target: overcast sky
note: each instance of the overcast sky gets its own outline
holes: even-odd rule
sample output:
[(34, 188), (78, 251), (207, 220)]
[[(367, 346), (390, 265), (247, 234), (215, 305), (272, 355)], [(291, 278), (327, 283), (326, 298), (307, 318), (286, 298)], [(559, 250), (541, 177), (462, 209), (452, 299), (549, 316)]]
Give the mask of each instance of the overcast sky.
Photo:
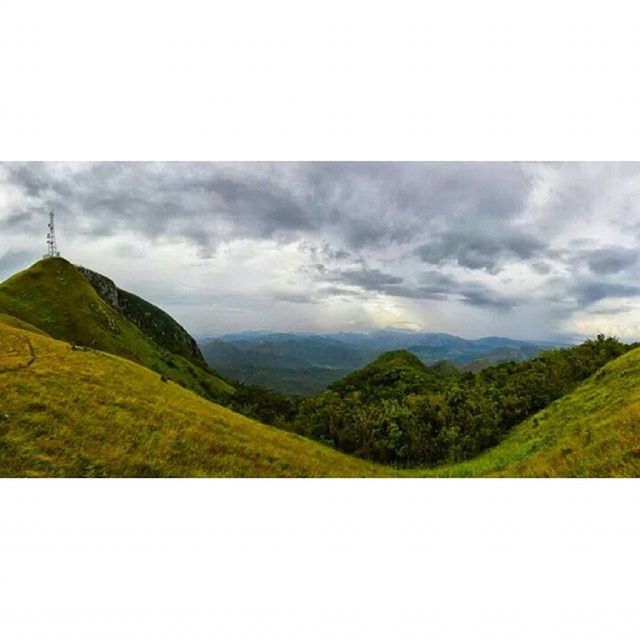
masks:
[(189, 330), (199, 335), (250, 329), (314, 331), (351, 331), (388, 327), (448, 332), (470, 337), (489, 335), (538, 338), (609, 333), (628, 338), (640, 338), (640, 163), (580, 163), (0, 163), (0, 280), (38, 260), (45, 251), (46, 217), (50, 208), (56, 212), (58, 243), (63, 257), (113, 278), (120, 287), (137, 293), (170, 312)]

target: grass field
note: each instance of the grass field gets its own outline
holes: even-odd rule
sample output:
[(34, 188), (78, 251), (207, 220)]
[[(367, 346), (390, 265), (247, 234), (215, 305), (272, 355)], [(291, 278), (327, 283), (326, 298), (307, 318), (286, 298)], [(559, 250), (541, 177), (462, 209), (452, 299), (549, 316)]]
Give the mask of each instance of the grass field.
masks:
[(162, 382), (160, 375), (122, 358), (94, 350), (73, 350), (69, 344), (10, 325), (0, 322), (0, 475), (5, 477), (166, 476), (176, 477), (221, 476), (246, 477), (382, 476), (395, 474), (392, 470), (350, 457), (314, 442), (253, 421), (212, 403), (172, 382)]

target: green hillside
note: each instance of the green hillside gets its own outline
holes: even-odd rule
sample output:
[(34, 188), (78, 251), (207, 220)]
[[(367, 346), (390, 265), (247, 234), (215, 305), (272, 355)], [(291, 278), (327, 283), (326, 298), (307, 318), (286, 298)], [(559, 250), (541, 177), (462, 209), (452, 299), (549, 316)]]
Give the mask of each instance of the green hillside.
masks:
[(7, 477), (150, 476), (157, 477), (228, 476), (239, 477), (338, 476), (342, 477), (393, 475), (393, 470), (347, 456), (317, 443), (253, 421), (214, 404), (172, 382), (163, 382), (159, 375), (128, 360), (95, 350), (75, 350), (67, 343), (0, 322), (0, 475)]
[(173, 353), (180, 355), (202, 367), (207, 365), (196, 342), (184, 328), (166, 312), (136, 295), (118, 288), (112, 280), (101, 274), (80, 266), (75, 266), (78, 270), (90, 283), (102, 299), (114, 309), (140, 329), (145, 335), (149, 337), (158, 345)]
[(295, 432), (332, 445), (344, 452), (380, 463), (410, 468), (434, 466), (471, 459), (502, 441), (513, 427), (568, 393), (608, 362), (627, 352), (631, 347), (611, 338), (599, 337), (577, 346), (544, 352), (531, 360), (488, 367), (478, 373), (460, 372), (446, 362), (426, 367), (411, 353), (404, 351), (388, 352), (360, 370), (331, 385), (328, 391), (301, 403), (292, 427)]
[(494, 448), (470, 461), (429, 471), (424, 475), (447, 476), (567, 477), (640, 477), (640, 349), (635, 349), (606, 365), (571, 393), (557, 401), (513, 429), (509, 436)]
[(389, 395), (397, 396), (403, 394), (416, 393), (428, 388), (441, 385), (443, 381), (451, 376), (460, 377), (454, 366), (447, 363), (437, 363), (432, 366), (427, 366), (415, 355), (405, 350), (397, 350), (382, 354), (371, 363), (330, 385), (329, 389), (343, 396), (357, 391), (363, 398), (382, 397)]
[(12, 316), (32, 325), (54, 338), (78, 345), (97, 349), (129, 359), (166, 376), (208, 398), (219, 399), (234, 391), (229, 385), (213, 373), (160, 346), (101, 298), (92, 286), (73, 265), (60, 257), (41, 261), (0, 284), (0, 312)]

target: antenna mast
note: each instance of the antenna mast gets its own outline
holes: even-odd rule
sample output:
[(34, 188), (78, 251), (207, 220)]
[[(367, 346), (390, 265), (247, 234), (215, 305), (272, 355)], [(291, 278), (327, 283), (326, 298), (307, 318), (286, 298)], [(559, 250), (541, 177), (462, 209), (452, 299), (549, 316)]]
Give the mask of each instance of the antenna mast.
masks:
[(52, 210), (49, 215), (49, 219), (47, 237), (47, 253), (44, 257), (46, 258), (59, 257), (55, 235), (54, 214)]

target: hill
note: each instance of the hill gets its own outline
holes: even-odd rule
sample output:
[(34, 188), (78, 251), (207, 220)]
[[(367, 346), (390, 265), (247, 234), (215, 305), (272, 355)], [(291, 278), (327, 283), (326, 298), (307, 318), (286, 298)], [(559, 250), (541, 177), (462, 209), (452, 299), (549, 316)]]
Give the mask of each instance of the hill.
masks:
[(634, 345), (625, 345), (614, 339), (598, 336), (597, 340), (588, 341), (575, 347), (545, 352), (531, 360), (488, 367), (477, 373), (459, 372), (450, 363), (427, 367), (415, 356), (405, 351), (395, 351), (384, 355), (362, 369), (331, 385), (327, 391), (301, 403), (293, 427), (296, 432), (331, 444), (342, 451), (381, 463), (410, 467), (429, 466), (469, 459), (497, 444), (518, 424), (574, 389), (606, 363), (627, 352)]
[(450, 376), (459, 377), (456, 368), (447, 363), (438, 363), (432, 367), (426, 366), (416, 355), (404, 350), (398, 350), (385, 353), (366, 366), (336, 382), (329, 386), (329, 390), (337, 392), (341, 397), (357, 391), (362, 399), (369, 399), (423, 392), (435, 388), (440, 388)]
[(497, 446), (469, 461), (432, 470), (424, 475), (444, 476), (567, 477), (640, 477), (640, 348), (634, 350), (610, 362), (570, 393), (520, 424)]
[(161, 309), (136, 295), (118, 288), (112, 280), (100, 274), (80, 266), (75, 266), (78, 270), (89, 282), (104, 301), (135, 325), (146, 335), (153, 339), (156, 344), (201, 366), (205, 366), (205, 361), (196, 342), (186, 330), (168, 314)]
[(159, 373), (163, 374), (208, 398), (219, 399), (233, 392), (233, 388), (215, 374), (158, 344), (101, 297), (77, 268), (62, 258), (51, 258), (39, 262), (0, 284), (0, 312), (30, 324), (54, 338), (78, 345), (89, 347), (127, 358)]
[(156, 477), (229, 476), (233, 477), (286, 476), (363, 476), (394, 475), (393, 470), (350, 457), (314, 442), (253, 421), (212, 403), (172, 382), (163, 382), (159, 375), (126, 359), (91, 349), (74, 350), (69, 344), (19, 327), (19, 320), (10, 325), (3, 321), (0, 325), (0, 475), (7, 477), (151, 476)]

